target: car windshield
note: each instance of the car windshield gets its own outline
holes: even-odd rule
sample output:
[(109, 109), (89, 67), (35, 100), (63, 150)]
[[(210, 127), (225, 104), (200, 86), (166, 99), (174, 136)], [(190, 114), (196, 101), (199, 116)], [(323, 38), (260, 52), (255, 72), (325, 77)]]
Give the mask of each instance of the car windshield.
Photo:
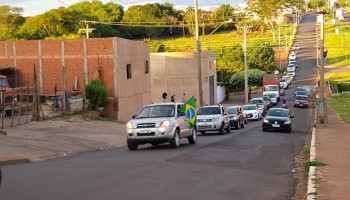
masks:
[(286, 82), (286, 80), (285, 79), (281, 79), (278, 81), (282, 82)]
[(278, 91), (278, 86), (274, 85), (270, 85), (272, 86), (265, 86), (264, 89), (266, 91)]
[(306, 91), (306, 89), (301, 87), (297, 87), (296, 90), (297, 91)]
[(198, 111), (197, 115), (216, 115), (221, 114), (221, 112), (220, 107), (202, 107), (198, 109)]
[(150, 105), (152, 106), (147, 106), (143, 108), (137, 116), (136, 118), (148, 118), (167, 117), (174, 117), (175, 113), (175, 105)]
[(305, 96), (297, 95), (296, 98), (296, 100), (308, 100), (307, 96)]
[(296, 95), (307, 95), (307, 92), (305, 91), (298, 91), (297, 90)]
[(263, 100), (255, 99), (253, 99), (249, 101), (251, 104), (262, 104), (263, 102)]
[(237, 109), (233, 108), (227, 108), (228, 115), (229, 114), (237, 114)]
[(268, 116), (284, 117), (289, 117), (289, 115), (288, 110), (280, 109), (275, 109), (271, 110), (272, 109), (268, 110), (267, 115)]
[(247, 110), (257, 110), (257, 107), (254, 105), (247, 105), (242, 107), (244, 108), (242, 109)]
[(269, 93), (265, 95), (270, 97), (268, 98), (274, 98), (275, 96), (276, 95), (272, 93)]

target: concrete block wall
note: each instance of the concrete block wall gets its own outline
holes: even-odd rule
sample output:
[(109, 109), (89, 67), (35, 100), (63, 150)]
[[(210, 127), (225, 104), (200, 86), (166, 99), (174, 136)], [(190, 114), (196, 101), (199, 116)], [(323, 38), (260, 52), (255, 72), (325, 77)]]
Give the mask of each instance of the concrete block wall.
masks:
[[(58, 92), (62, 92), (64, 87), (63, 80), (63, 65), (66, 76), (66, 81), (65, 86), (67, 91), (72, 91), (77, 77), (78, 80), (77, 91), (84, 91), (85, 85), (90, 81), (101, 76), (103, 83), (107, 86), (110, 99), (109, 105), (106, 106), (105, 112), (106, 116), (111, 116), (122, 121), (126, 121), (145, 104), (151, 102), (150, 74), (145, 74), (145, 62), (150, 63), (149, 48), (148, 44), (141, 42), (128, 40), (120, 38), (95, 38), (90, 39), (56, 40), (50, 40), (12, 41), (0, 42), (0, 67), (12, 67), (17, 69), (18, 73), (18, 86), (30, 86), (34, 85), (34, 65), (36, 66), (38, 87), (40, 95), (53, 95), (55, 84)], [(133, 75), (132, 79), (126, 79), (126, 64), (132, 65)]]

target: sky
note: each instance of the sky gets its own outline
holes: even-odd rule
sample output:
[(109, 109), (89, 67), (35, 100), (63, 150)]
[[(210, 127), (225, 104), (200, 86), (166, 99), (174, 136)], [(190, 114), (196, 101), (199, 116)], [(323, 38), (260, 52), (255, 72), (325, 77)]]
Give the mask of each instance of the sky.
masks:
[[(24, 9), (23, 16), (31, 16), (41, 14), (52, 9), (55, 9), (62, 6), (66, 7), (75, 3), (79, 2), (81, 0), (0, 0), (0, 5), (9, 5), (12, 7), (20, 7)], [(186, 8), (194, 5), (194, 0), (101, 0), (105, 3), (112, 1), (113, 2), (121, 5), (126, 8), (132, 5), (150, 3), (163, 3), (168, 2), (174, 5), (175, 8), (179, 9)], [(238, 5), (244, 3), (244, 0), (198, 0), (198, 4), (200, 8), (208, 10), (208, 9), (218, 7), (223, 4)]]

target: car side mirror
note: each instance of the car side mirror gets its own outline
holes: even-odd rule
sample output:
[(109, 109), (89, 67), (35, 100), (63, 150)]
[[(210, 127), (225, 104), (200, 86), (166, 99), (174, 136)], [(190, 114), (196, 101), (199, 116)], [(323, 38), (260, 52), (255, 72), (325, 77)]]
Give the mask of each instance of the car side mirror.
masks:
[(225, 113), (224, 111), (223, 115), (227, 115), (226, 111)]
[(291, 114), (290, 118), (294, 118), (293, 114), (292, 116)]
[(134, 119), (138, 116), (136, 114), (134, 115), (132, 115), (132, 119)]

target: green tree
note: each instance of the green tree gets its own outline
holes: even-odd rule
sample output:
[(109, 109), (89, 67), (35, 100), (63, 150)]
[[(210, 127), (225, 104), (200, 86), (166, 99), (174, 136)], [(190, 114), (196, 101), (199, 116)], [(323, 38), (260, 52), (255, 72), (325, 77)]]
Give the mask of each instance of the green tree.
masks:
[(266, 24), (271, 30), (273, 34), (274, 39), (275, 39), (274, 32), (274, 23), (273, 19), (278, 16), (279, 12), (279, 10), (284, 3), (284, 1), (282, 0), (246, 0), (246, 2), (250, 11), (257, 14), (259, 18), (260, 23), (261, 21), (260, 28), (263, 35), (264, 33), (264, 24)]
[(89, 103), (92, 109), (97, 109), (95, 108), (103, 107), (107, 104), (108, 100), (108, 92), (107, 87), (103, 85), (102, 81), (99, 79), (93, 79), (85, 88), (85, 96), (89, 101)]
[(226, 82), (230, 79), (231, 75), (238, 72), (243, 70), (244, 66), (244, 57), (243, 50), (242, 46), (238, 45), (234, 47), (222, 47), (220, 51), (219, 49), (217, 52), (217, 67), (218, 77), (223, 77), (223, 81)]
[(269, 73), (276, 69), (276, 65), (274, 56), (274, 52), (272, 48), (269, 44), (265, 44), (261, 43), (262, 44), (257, 44), (247, 49), (248, 60), (247, 64), (248, 64), (249, 69), (258, 69)]
[(178, 23), (179, 14), (180, 12), (174, 9), (173, 5), (167, 3), (163, 4), (155, 3), (154, 4), (136, 5), (129, 7), (125, 14), (123, 18), (123, 22), (128, 23), (133, 27), (127, 29), (134, 38), (142, 38), (163, 37), (167, 37), (170, 35), (180, 35), (182, 32), (181, 28), (161, 27), (165, 25), (167, 26), (174, 25)]
[[(245, 86), (245, 75), (244, 77), (245, 71), (243, 71), (233, 74), (229, 81), (229, 85), (230, 89), (232, 89), (236, 91), (239, 91), (244, 90)], [(260, 87), (262, 84), (262, 78), (266, 73), (266, 72), (256, 69), (250, 69), (247, 71), (248, 75), (248, 83), (249, 87)]]
[(22, 15), (23, 9), (19, 7), (12, 7), (5, 5), (4, 6), (0, 6), (0, 40), (4, 40), (13, 39), (18, 28), (18, 27), (24, 23), (24, 18), (20, 15)]
[[(234, 9), (231, 5), (227, 4), (224, 4), (222, 5), (212, 13), (213, 18), (214, 16), (214, 21), (216, 22), (220, 22), (220, 23), (231, 20), (233, 21), (235, 20), (237, 16), (234, 13)], [(222, 29), (225, 30), (234, 30), (235, 27), (233, 23), (225, 23), (222, 25)]]

